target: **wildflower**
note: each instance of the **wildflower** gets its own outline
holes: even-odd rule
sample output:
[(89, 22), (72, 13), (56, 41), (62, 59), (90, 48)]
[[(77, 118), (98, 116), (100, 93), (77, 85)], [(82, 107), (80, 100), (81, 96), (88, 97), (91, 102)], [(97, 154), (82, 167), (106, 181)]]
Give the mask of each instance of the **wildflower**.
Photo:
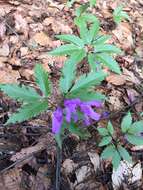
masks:
[(52, 118), (52, 132), (56, 134), (59, 133), (62, 126), (63, 118), (63, 111), (59, 106), (54, 112)]
[(63, 109), (59, 107), (56, 110), (53, 114), (52, 123), (52, 130), (55, 134), (59, 133), (62, 126), (63, 119), (63, 115), (65, 115), (65, 118), (66, 122), (70, 123), (72, 119), (76, 122), (79, 120), (78, 115), (79, 112), (83, 113), (83, 117), (82, 119), (85, 125), (88, 126), (91, 124), (91, 120), (93, 120), (97, 121), (100, 119), (101, 115), (94, 110), (93, 107), (94, 105), (96, 108), (100, 108), (102, 106), (102, 102), (94, 100), (95, 101), (91, 101), (85, 102), (82, 101), (78, 98), (74, 99), (69, 99), (64, 101), (64, 109)]

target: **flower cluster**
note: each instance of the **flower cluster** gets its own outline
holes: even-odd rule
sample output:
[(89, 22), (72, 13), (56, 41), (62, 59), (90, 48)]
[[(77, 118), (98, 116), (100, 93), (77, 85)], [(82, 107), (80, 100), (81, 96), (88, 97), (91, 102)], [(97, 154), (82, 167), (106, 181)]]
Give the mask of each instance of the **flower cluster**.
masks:
[(81, 112), (83, 115), (83, 121), (84, 125), (88, 126), (91, 124), (91, 120), (93, 120), (97, 121), (100, 119), (101, 115), (98, 113), (94, 111), (93, 107), (99, 108), (102, 106), (102, 102), (94, 100), (95, 101), (91, 101), (85, 102), (82, 101), (78, 98), (74, 99), (72, 99), (66, 100), (64, 102), (64, 108), (59, 107), (53, 112), (52, 121), (52, 132), (56, 134), (58, 134), (59, 133), (62, 126), (63, 120), (65, 119), (67, 123), (70, 123), (72, 119), (75, 123), (76, 122), (79, 120), (78, 112)]

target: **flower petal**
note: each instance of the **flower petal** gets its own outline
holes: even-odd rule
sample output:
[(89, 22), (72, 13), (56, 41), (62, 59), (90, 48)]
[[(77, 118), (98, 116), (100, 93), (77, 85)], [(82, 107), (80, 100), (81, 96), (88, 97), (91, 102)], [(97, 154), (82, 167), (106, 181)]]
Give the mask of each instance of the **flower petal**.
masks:
[(63, 119), (63, 112), (61, 108), (59, 107), (53, 112), (52, 121), (52, 132), (56, 134), (59, 133), (62, 125)]

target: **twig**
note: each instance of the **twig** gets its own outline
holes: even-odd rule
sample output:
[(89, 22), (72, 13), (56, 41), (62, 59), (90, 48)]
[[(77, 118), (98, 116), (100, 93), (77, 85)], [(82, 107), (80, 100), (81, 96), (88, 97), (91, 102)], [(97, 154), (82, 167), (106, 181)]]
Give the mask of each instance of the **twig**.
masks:
[(60, 190), (60, 179), (61, 175), (60, 177), (61, 171), (61, 164), (62, 154), (61, 150), (57, 144), (57, 157), (56, 170), (56, 179), (55, 190)]

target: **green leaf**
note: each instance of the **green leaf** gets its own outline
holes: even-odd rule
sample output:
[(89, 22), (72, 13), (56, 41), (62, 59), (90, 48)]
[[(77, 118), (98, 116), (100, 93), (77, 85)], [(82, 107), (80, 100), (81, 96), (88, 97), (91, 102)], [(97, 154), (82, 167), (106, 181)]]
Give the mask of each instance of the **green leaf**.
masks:
[(42, 66), (43, 65), (37, 64), (35, 67), (35, 74), (36, 82), (39, 87), (45, 96), (49, 96), (51, 92), (50, 83), (49, 84), (48, 74), (44, 69)]
[(114, 129), (112, 124), (109, 120), (107, 127), (107, 129), (112, 136), (114, 133)]
[(95, 22), (94, 20), (94, 22), (91, 26), (89, 30), (89, 39), (90, 37), (89, 43), (91, 43), (95, 38), (99, 31), (100, 27), (98, 19), (97, 18)]
[(102, 101), (106, 99), (106, 96), (98, 92), (88, 91), (85, 89), (83, 89), (83, 90), (75, 92), (76, 93), (67, 94), (67, 96), (66, 96), (68, 99), (79, 98), (83, 101), (87, 101), (98, 100)]
[(101, 35), (103, 36), (98, 36), (96, 40), (95, 38), (95, 41), (91, 44), (95, 45), (99, 45), (104, 44), (107, 40), (111, 39), (111, 36), (109, 35)]
[(121, 72), (120, 68), (118, 64), (112, 57), (105, 53), (99, 53), (97, 54), (96, 55), (96, 59), (102, 63), (110, 69), (115, 72), (119, 74), (121, 74)]
[(88, 56), (88, 62), (90, 66), (91, 71), (96, 71), (97, 69), (97, 65), (95, 59), (95, 55), (93, 53), (89, 53)]
[(105, 136), (109, 135), (108, 130), (107, 129), (102, 127), (98, 127), (97, 129), (99, 133), (101, 136)]
[(123, 147), (122, 146), (118, 146), (118, 150), (120, 154), (121, 157), (125, 160), (129, 162), (132, 162), (132, 158), (129, 154), (127, 150)]
[(67, 6), (70, 8), (76, 0), (68, 0), (67, 2)]
[(120, 163), (121, 159), (120, 155), (117, 150), (114, 152), (114, 157), (113, 155), (112, 160), (113, 168), (116, 170), (117, 169)]
[(68, 55), (73, 54), (71, 53), (81, 50), (79, 49), (82, 49), (77, 46), (73, 44), (65, 44), (67, 45), (63, 45), (49, 52), (50, 55)]
[(1, 90), (10, 97), (17, 100), (25, 102), (34, 102), (40, 99), (41, 97), (33, 88), (22, 85), (24, 86), (21, 86), (21, 87), (16, 84), (5, 84), (7, 85), (2, 85), (0, 86), (0, 90)]
[(101, 52), (114, 53), (119, 53), (117, 54), (121, 53), (121, 50), (115, 46), (110, 44), (102, 44), (104, 45), (100, 44), (102, 45), (95, 45), (95, 50), (94, 48), (95, 53), (99, 52), (103, 53)]
[(121, 128), (123, 133), (126, 133), (130, 127), (132, 123), (132, 117), (130, 111), (123, 119), (121, 123)]
[(143, 121), (136, 121), (138, 122), (134, 122), (129, 129), (128, 132), (132, 134), (135, 134), (143, 132)]
[[(82, 16), (76, 18), (75, 20), (75, 24), (79, 27), (80, 31), (80, 36), (83, 40), (85, 43), (86, 44), (91, 44), (91, 42), (94, 36), (95, 36), (99, 29), (99, 22), (97, 18), (92, 14), (87, 14), (88, 13), (81, 15)], [(92, 23), (91, 28), (90, 26), (90, 30), (88, 30), (88, 26), (87, 25), (88, 23)]]
[(102, 72), (98, 72), (94, 73), (96, 72), (91, 72), (87, 75), (85, 74), (81, 76), (80, 77), (72, 88), (70, 92), (72, 93), (76, 93), (74, 92), (79, 91), (87, 87), (88, 87), (88, 90), (91, 86), (100, 84), (101, 81), (103, 81), (106, 75), (105, 73), (101, 71)]
[(126, 137), (129, 142), (134, 145), (143, 145), (143, 137), (142, 136), (138, 136), (132, 135), (127, 134)]
[(77, 36), (71, 34), (67, 34), (65, 35), (56, 35), (56, 39), (57, 38), (64, 41), (72, 43), (82, 48), (84, 47), (84, 43), (82, 39), (81, 39)]
[(112, 137), (110, 136), (105, 136), (105, 138), (104, 136), (99, 144), (99, 146), (104, 146), (108, 144), (112, 141)]
[(86, 11), (89, 6), (89, 5), (90, 4), (86, 3), (82, 5), (81, 5), (76, 9), (75, 13), (77, 17), (79, 17)]
[(89, 1), (90, 5), (91, 8), (96, 5), (96, 0), (91, 0)]
[(87, 139), (92, 136), (90, 134), (86, 129), (80, 128), (76, 125), (77, 124), (71, 123), (68, 129), (69, 129), (70, 132), (77, 135), (78, 136), (82, 139)]
[(48, 107), (48, 103), (47, 100), (44, 100), (40, 101), (36, 101), (33, 103), (26, 104), (21, 107), (18, 111), (18, 112), (12, 115), (8, 120), (5, 125), (12, 123), (21, 122), (25, 121), (29, 119), (31, 119), (31, 118), (36, 116), (42, 112), (46, 111)]
[(123, 5), (119, 6), (115, 9), (113, 13), (113, 17), (114, 21), (118, 24), (124, 19), (130, 20), (130, 19), (127, 13), (123, 11), (123, 6), (121, 6)]
[(63, 74), (60, 80), (60, 88), (63, 93), (67, 93), (68, 91), (72, 85), (72, 83), (75, 77), (76, 72), (74, 71), (76, 71), (76, 67), (78, 62), (82, 61), (82, 60), (86, 55), (85, 51), (84, 50), (80, 50), (82, 51), (79, 51), (75, 53), (73, 53), (69, 59), (65, 62), (62, 72)]
[(114, 146), (115, 145), (110, 145), (106, 147), (103, 151), (101, 155), (102, 158), (105, 159), (111, 158), (114, 157), (114, 154), (116, 150)]

